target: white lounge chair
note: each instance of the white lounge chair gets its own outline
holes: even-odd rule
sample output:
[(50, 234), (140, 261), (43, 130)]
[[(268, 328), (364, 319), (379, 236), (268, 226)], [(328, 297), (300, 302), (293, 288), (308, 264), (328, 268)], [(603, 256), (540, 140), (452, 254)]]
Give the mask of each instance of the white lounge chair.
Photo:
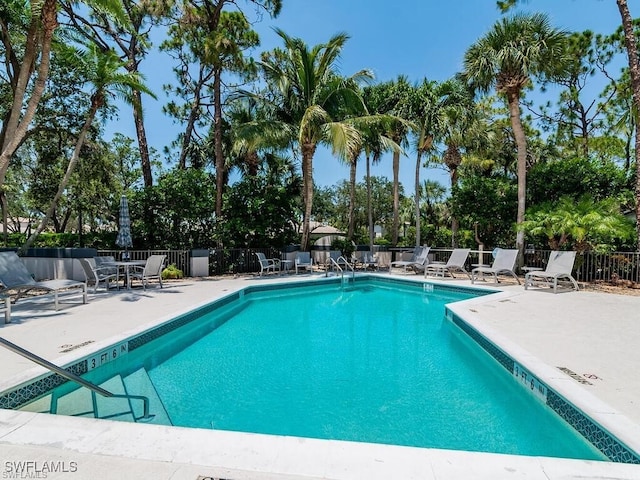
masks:
[(507, 274), (513, 276), (520, 285), (520, 281), (514, 271), (518, 254), (518, 249), (497, 249), (496, 255), (493, 263), (490, 267), (484, 266), (475, 267), (471, 272), (471, 282), (473, 283), (481, 276), (484, 280), (484, 275), (488, 274), (492, 275), (495, 283), (499, 283), (499, 277), (497, 276)]
[(148, 257), (144, 266), (132, 265), (129, 279), (132, 283), (134, 279), (140, 280), (145, 291), (150, 279), (151, 280), (158, 279), (160, 288), (163, 288), (162, 281), (162, 272), (166, 255), (162, 254), (156, 254)]
[(110, 282), (116, 281), (117, 275), (112, 267), (99, 267), (94, 264), (87, 258), (78, 258), (85, 274), (87, 286), (92, 285), (94, 286), (94, 293), (96, 293), (100, 283), (105, 283), (105, 288), (108, 292), (110, 286)]
[(526, 290), (530, 286), (548, 286), (553, 288), (553, 292), (557, 294), (558, 281), (567, 280), (577, 292), (579, 289), (578, 285), (572, 274), (571, 276), (576, 255), (576, 251), (552, 251), (549, 258), (545, 271), (530, 271), (525, 276), (524, 286)]
[(453, 278), (455, 278), (453, 272), (459, 271), (464, 273), (470, 278), (472, 277), (464, 267), (471, 249), (454, 249), (446, 263), (429, 263), (425, 269), (425, 277), (431, 275), (444, 278), (447, 273)]
[(27, 292), (34, 290), (41, 290), (54, 295), (55, 310), (59, 310), (59, 297), (63, 295), (68, 297), (82, 295), (83, 303), (87, 304), (87, 287), (86, 283), (68, 279), (59, 279), (36, 282), (15, 252), (0, 252), (0, 281), (4, 290), (2, 293), (9, 291), (16, 291), (16, 301)]
[(416, 247), (410, 260), (400, 260), (391, 262), (389, 270), (390, 274), (393, 267), (397, 267), (398, 268), (402, 267), (405, 273), (407, 272), (408, 268), (410, 268), (415, 271), (420, 270), (425, 270), (428, 263), (428, 255), (431, 248), (427, 246), (422, 247)]
[(312, 271), (313, 269), (313, 259), (311, 256), (310, 252), (297, 252), (294, 262), (295, 266), (295, 273), (298, 274), (298, 270), (301, 269)]
[(379, 270), (379, 265), (378, 260), (374, 254), (370, 251), (363, 251), (360, 258), (357, 262), (357, 265), (361, 267), (365, 270), (369, 268), (374, 268), (376, 271)]
[(280, 259), (274, 258), (266, 258), (265, 254), (260, 252), (254, 252), (258, 259), (260, 267), (260, 271), (259, 275), (261, 276), (265, 273), (272, 272), (280, 271)]

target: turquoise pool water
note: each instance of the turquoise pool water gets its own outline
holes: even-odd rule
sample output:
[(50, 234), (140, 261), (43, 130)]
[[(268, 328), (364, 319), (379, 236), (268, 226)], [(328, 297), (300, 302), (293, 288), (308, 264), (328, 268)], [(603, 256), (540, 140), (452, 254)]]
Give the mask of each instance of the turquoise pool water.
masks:
[(271, 434), (489, 452), (605, 460), (605, 456), (512, 378), (511, 374), (444, 317), (444, 304), (474, 296), (469, 293), (446, 291), (423, 292), (422, 285), (400, 288), (359, 281), (355, 287), (317, 286), (251, 294), (214, 311), (88, 374), (88, 378), (103, 382), (117, 371), (122, 376), (145, 370), (173, 425)]
[(339, 288), (321, 289), (284, 296), (268, 294), (250, 298), (232, 318), (208, 334), (204, 334), (186, 348), (156, 365), (149, 364), (148, 372), (174, 425), (320, 438), (516, 454), (603, 459), (603, 455), (518, 384), (483, 351), (454, 326), (444, 319), (444, 305), (473, 295), (447, 292), (427, 293), (365, 285), (344, 291)]

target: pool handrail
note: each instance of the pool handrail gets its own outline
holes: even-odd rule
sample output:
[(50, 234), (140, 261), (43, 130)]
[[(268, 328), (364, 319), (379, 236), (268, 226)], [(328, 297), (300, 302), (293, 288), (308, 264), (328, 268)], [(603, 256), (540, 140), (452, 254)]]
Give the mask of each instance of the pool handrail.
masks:
[[(354, 267), (350, 264), (344, 256), (340, 256), (336, 259), (329, 257), (329, 263), (333, 265), (341, 272), (341, 276), (344, 277), (344, 270), (341, 266), (340, 263), (342, 259), (343, 264), (347, 266), (351, 271), (352, 273), (352, 277), (355, 277), (355, 271)], [(326, 276), (328, 276), (328, 268), (327, 271)]]
[(79, 376), (60, 367), (37, 355), (1, 337), (0, 338), (0, 344), (6, 348), (63, 377), (105, 397), (114, 398), (118, 398), (137, 399), (143, 401), (143, 415), (140, 417), (134, 417), (134, 421), (143, 420), (151, 420), (155, 415), (149, 414), (149, 401), (148, 397), (139, 395), (119, 394), (115, 394), (105, 389), (86, 380)]

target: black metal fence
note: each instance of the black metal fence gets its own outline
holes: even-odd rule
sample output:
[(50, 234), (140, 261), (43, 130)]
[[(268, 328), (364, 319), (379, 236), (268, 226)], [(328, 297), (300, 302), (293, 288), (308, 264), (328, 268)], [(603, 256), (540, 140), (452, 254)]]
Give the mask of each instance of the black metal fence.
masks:
[[(271, 248), (253, 248), (251, 249), (213, 249), (209, 250), (209, 275), (218, 275), (255, 272), (260, 271), (260, 269), (255, 252), (262, 252), (269, 258), (281, 258), (282, 254), (279, 250)], [(173, 264), (184, 273), (185, 276), (191, 276), (191, 250), (128, 250), (130, 260), (146, 260), (150, 255), (157, 254), (163, 254), (167, 256), (166, 264), (169, 265)], [(101, 250), (97, 253), (101, 256), (110, 255), (119, 260), (122, 254), (122, 250)]]
[[(163, 254), (167, 256), (166, 265), (174, 264), (178, 268), (183, 271), (185, 276), (190, 276), (191, 272), (190, 265), (191, 250), (128, 250), (129, 258), (131, 260), (146, 260), (149, 256), (157, 254)], [(120, 260), (123, 252), (122, 250), (98, 250), (98, 256), (114, 256), (116, 260)]]
[[(582, 255), (577, 255), (574, 267), (574, 275), (578, 281), (585, 282), (623, 280), (640, 283), (640, 252), (616, 252), (604, 254), (589, 252)], [(267, 258), (283, 258), (287, 251), (271, 248), (229, 249), (209, 249), (209, 275), (252, 273), (261, 270), (255, 252), (264, 253)], [(132, 260), (144, 260), (152, 254), (167, 254), (167, 265), (174, 264), (187, 276), (191, 276), (191, 250), (132, 250), (128, 252)], [(528, 250), (525, 254), (525, 266), (545, 268), (551, 251), (547, 250)], [(478, 264), (490, 264), (492, 260), (491, 251), (472, 250), (466, 265), (469, 269)], [(430, 256), (434, 261), (446, 261), (452, 249), (439, 249), (431, 248)], [(101, 250), (98, 255), (112, 255), (120, 259), (122, 250)]]

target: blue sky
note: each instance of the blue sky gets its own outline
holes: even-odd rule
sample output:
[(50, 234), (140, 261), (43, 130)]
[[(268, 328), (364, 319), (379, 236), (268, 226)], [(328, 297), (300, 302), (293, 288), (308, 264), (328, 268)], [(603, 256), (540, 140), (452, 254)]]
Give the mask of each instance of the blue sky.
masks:
[[(462, 69), (463, 56), (468, 47), (488, 31), (501, 17), (494, 0), (383, 0), (283, 0), (283, 8), (279, 17), (273, 20), (266, 17), (255, 26), (261, 38), (261, 45), (255, 54), (281, 45), (281, 41), (273, 31), (273, 27), (280, 28), (290, 35), (302, 38), (309, 46), (325, 42), (337, 32), (345, 32), (351, 37), (345, 46), (339, 65), (342, 74), (349, 75), (365, 68), (370, 69), (376, 74), (376, 82), (391, 80), (403, 74), (415, 83), (425, 78), (440, 81), (449, 78)], [(570, 31), (592, 30), (597, 33), (612, 33), (620, 24), (620, 17), (615, 0), (531, 0), (519, 9), (547, 13), (553, 26)], [(181, 128), (163, 115), (161, 110), (167, 99), (162, 90), (162, 84), (173, 81), (170, 57), (155, 52), (142, 65), (150, 87), (158, 96), (157, 100), (148, 97), (144, 100), (147, 131), (150, 145), (160, 151), (174, 139)], [(330, 186), (349, 177), (348, 167), (335, 160), (327, 150), (318, 150), (314, 160), (314, 179), (319, 186)], [(107, 125), (107, 136), (117, 131), (136, 139), (130, 110), (123, 106), (119, 118)], [(407, 195), (413, 192), (415, 155), (411, 152), (401, 159), (400, 179)], [(434, 179), (448, 186), (448, 176), (443, 169), (423, 169), (420, 177)], [(390, 155), (385, 157), (373, 170), (373, 174), (392, 178)], [(631, 4), (631, 15), (640, 16), (640, 9)], [(364, 175), (364, 161), (357, 172), (360, 180)]]

